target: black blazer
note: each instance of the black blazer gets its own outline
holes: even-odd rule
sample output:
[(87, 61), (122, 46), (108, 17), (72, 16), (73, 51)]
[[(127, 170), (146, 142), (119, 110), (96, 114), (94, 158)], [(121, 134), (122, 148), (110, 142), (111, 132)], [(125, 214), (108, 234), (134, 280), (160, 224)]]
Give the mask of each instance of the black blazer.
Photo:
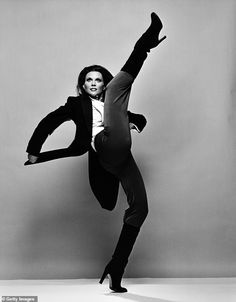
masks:
[[(42, 119), (36, 128), (28, 144), (26, 151), (32, 155), (38, 156), (38, 159), (36, 163), (39, 163), (55, 159), (82, 155), (88, 151), (89, 155), (89, 179), (92, 190), (98, 200), (103, 207), (110, 210), (113, 209), (118, 195), (119, 181), (114, 175), (104, 169), (100, 163), (98, 156), (91, 146), (92, 132), (92, 100), (86, 95), (75, 97), (69, 96), (65, 105), (48, 114), (46, 117)], [(44, 152), (40, 152), (43, 144), (49, 135), (53, 133), (54, 130), (64, 122), (72, 119), (76, 126), (76, 131), (74, 139), (70, 145), (66, 148), (48, 151)], [(141, 120), (141, 131), (146, 124), (146, 120), (144, 116), (128, 112), (129, 121), (137, 125), (137, 116), (139, 123)], [(28, 160), (24, 165), (32, 165)]]

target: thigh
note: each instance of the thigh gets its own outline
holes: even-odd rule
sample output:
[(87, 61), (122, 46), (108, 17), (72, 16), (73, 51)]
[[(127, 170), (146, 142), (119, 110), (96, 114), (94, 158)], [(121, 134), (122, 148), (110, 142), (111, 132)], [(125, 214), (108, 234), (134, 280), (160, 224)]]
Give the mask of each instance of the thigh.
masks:
[(104, 130), (97, 135), (95, 139), (95, 147), (99, 155), (101, 162), (105, 165), (112, 167), (116, 167), (121, 165), (126, 159), (129, 153), (131, 146), (131, 136), (129, 126), (129, 122), (127, 113), (127, 109), (128, 105), (131, 88), (133, 81), (133, 77), (125, 72), (121, 71), (116, 75), (108, 85), (106, 91), (104, 105)]
[(121, 110), (127, 110), (127, 100), (126, 96), (129, 97), (130, 92), (132, 84), (134, 80), (134, 79), (129, 73), (122, 71), (120, 71), (109, 83), (107, 86), (106, 91), (104, 103), (105, 108), (106, 107), (110, 105), (116, 105)]
[(137, 206), (146, 206), (147, 204), (147, 198), (146, 191), (143, 179), (139, 169), (130, 151), (128, 158), (124, 164), (117, 172), (115, 170), (116, 175), (120, 181), (121, 184), (127, 196), (127, 200), (129, 204), (129, 206), (133, 206), (134, 204)]
[(125, 213), (124, 220), (125, 222), (135, 226), (140, 227), (143, 223), (147, 215), (148, 211), (148, 206), (146, 190), (142, 176), (133, 157), (131, 152), (126, 163), (123, 168), (118, 172), (117, 176), (120, 180), (120, 182), (126, 194), (129, 207)]
[(112, 80), (108, 85), (106, 91), (104, 103), (104, 125), (106, 133), (109, 138), (109, 143), (112, 148), (122, 148), (122, 146), (127, 144), (127, 140), (130, 144), (130, 135), (129, 122), (128, 118), (127, 111), (131, 89), (133, 81), (133, 77), (129, 74), (125, 72), (120, 71)]

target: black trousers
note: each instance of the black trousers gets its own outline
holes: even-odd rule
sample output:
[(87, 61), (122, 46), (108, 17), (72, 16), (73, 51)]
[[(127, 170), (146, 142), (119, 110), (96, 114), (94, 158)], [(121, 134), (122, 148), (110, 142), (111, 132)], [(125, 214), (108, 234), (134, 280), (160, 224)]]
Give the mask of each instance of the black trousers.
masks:
[(128, 103), (132, 85), (134, 79), (128, 72), (120, 71), (107, 86), (104, 104), (104, 130), (95, 136), (95, 147), (102, 165), (106, 170), (113, 174), (119, 179), (127, 197), (127, 201), (129, 206), (124, 215), (124, 223), (140, 228), (144, 221), (148, 213), (148, 207), (146, 191), (142, 177), (140, 172), (131, 153), (131, 137), (127, 112)]

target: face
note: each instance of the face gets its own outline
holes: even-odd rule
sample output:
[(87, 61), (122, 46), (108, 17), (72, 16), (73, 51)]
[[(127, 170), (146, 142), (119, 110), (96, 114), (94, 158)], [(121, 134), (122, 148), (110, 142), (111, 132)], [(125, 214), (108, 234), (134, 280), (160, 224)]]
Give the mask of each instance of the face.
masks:
[(85, 91), (90, 97), (94, 98), (99, 99), (105, 87), (102, 74), (100, 72), (94, 71), (90, 71), (92, 72), (87, 73), (83, 87)]

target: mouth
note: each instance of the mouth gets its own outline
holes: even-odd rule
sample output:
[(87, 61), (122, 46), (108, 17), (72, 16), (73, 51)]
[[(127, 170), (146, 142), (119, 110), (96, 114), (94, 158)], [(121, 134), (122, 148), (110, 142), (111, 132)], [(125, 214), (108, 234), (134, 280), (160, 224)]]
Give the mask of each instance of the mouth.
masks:
[(92, 88), (89, 90), (93, 91), (97, 91), (97, 89), (96, 88)]

